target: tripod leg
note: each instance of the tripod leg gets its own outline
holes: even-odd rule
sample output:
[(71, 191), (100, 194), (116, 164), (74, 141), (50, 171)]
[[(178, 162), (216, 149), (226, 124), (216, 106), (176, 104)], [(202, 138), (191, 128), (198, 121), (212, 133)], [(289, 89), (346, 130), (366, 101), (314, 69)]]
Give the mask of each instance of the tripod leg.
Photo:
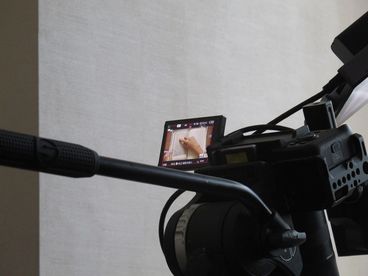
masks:
[(303, 267), (302, 276), (339, 276), (339, 272), (337, 267), (335, 255), (333, 250), (328, 227), (325, 216), (324, 211), (310, 211), (312, 212), (298, 213), (293, 214), (293, 220), (295, 229), (305, 231), (308, 239), (304, 244), (300, 246), (303, 262)]

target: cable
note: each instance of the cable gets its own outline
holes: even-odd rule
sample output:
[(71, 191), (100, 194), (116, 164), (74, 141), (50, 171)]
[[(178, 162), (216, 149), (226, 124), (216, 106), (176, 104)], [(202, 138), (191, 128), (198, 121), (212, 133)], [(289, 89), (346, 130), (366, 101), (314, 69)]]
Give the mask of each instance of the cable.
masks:
[(256, 131), (256, 132), (252, 134), (257, 134), (257, 132), (261, 133), (267, 130), (286, 131), (296, 131), (293, 129), (288, 127), (277, 125), (263, 124), (259, 124), (261, 125), (255, 125), (242, 128), (231, 133), (227, 135), (222, 139), (221, 144), (225, 144), (232, 141), (237, 138), (243, 137), (244, 134), (248, 132), (255, 131)]
[(226, 137), (234, 135), (237, 133), (241, 133), (243, 134), (252, 131), (257, 130), (255, 131), (263, 129), (264, 130), (268, 130), (287, 131), (294, 131), (294, 129), (285, 126), (270, 124), (262, 124), (258, 125), (254, 125), (242, 128), (231, 133), (225, 136), (228, 136)]
[(295, 113), (301, 109), (306, 105), (310, 103), (314, 102), (329, 93), (323, 90), (322, 91), (313, 96), (306, 100), (302, 102), (285, 112), (274, 119), (271, 121), (267, 124), (274, 125), (278, 123)]
[[(267, 125), (275, 125), (280, 122), (287, 118), (301, 109), (306, 105), (314, 102), (326, 95), (330, 93), (335, 89), (339, 87), (343, 84), (344, 84), (344, 79), (339, 75), (341, 74), (337, 74), (324, 86), (322, 91), (302, 102), (285, 112), (269, 122), (268, 123)], [(253, 134), (260, 134), (264, 132), (264, 130), (262, 131), (257, 131)]]
[(178, 190), (172, 194), (165, 204), (161, 212), (160, 218), (159, 221), (159, 225), (158, 229), (159, 235), (159, 240), (162, 252), (165, 254), (164, 247), (163, 248), (164, 232), (164, 226), (167, 213), (169, 209), (173, 203), (179, 196), (185, 192), (184, 190)]

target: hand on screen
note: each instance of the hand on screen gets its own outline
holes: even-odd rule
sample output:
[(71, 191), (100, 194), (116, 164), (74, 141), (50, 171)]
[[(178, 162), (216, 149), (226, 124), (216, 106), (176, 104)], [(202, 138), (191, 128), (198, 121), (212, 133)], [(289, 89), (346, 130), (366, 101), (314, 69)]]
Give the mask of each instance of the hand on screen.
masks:
[(204, 151), (203, 150), (194, 137), (186, 137), (179, 139), (179, 140), (181, 144), (182, 144), (184, 148), (193, 151), (199, 158), (199, 155), (204, 153)]
[(168, 161), (172, 160), (172, 153), (170, 152), (165, 152), (163, 157), (163, 161)]

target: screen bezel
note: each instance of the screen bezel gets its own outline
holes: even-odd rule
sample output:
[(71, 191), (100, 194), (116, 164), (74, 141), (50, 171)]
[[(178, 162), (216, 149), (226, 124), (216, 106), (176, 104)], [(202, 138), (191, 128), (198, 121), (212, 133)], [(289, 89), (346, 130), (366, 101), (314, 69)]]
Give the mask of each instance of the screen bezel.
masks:
[(216, 115), (218, 116), (201, 117), (185, 119), (173, 120), (167, 121), (165, 122), (161, 147), (159, 161), (158, 166), (162, 167), (175, 169), (182, 170), (193, 170), (204, 167), (208, 165), (208, 156), (206, 163), (187, 164), (183, 165), (171, 166), (163, 166), (163, 162), (164, 152), (165, 147), (168, 128), (170, 125), (177, 124), (181, 124), (198, 122), (209, 121), (213, 120), (214, 122), (213, 127), (211, 144), (216, 141), (220, 138), (223, 137), (225, 128), (226, 118), (221, 115)]

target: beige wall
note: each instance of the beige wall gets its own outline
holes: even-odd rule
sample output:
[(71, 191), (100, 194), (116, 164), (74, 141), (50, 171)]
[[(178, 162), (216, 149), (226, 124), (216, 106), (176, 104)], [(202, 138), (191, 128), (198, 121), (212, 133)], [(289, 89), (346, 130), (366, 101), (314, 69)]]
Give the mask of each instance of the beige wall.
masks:
[[(1, 0), (0, 6), (0, 128), (34, 134), (38, 134), (38, 20), (37, 1), (7, 0)], [(0, 167), (0, 271), (0, 275), (22, 276), (27, 275), (34, 276), (39, 274), (39, 181), (38, 174)]]

